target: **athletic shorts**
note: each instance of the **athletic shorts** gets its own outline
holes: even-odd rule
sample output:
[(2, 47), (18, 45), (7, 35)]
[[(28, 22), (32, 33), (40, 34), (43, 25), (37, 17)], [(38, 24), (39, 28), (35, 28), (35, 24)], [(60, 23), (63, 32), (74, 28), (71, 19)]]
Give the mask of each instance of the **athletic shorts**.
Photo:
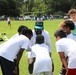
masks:
[(68, 69), (68, 71), (67, 75), (76, 75), (76, 68), (72, 69)]
[(2, 75), (16, 75), (14, 74), (13, 73), (14, 69), (15, 71), (15, 66), (14, 62), (8, 60), (0, 56), (0, 64), (2, 72)]

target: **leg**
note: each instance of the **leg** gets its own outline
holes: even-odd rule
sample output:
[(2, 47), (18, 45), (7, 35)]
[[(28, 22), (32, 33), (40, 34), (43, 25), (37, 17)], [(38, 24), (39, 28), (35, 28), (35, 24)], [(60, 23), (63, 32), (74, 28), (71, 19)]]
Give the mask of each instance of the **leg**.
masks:
[(29, 64), (28, 68), (29, 74), (32, 74), (33, 72), (33, 63), (31, 64)]
[(13, 71), (15, 68), (15, 67), (14, 63), (2, 57), (0, 57), (1, 65), (1, 67), (3, 75), (15, 75), (13, 72)]
[(35, 58), (33, 58), (33, 62), (30, 64), (29, 64), (28, 68), (29, 74), (32, 74), (33, 73), (34, 61), (35, 63)]

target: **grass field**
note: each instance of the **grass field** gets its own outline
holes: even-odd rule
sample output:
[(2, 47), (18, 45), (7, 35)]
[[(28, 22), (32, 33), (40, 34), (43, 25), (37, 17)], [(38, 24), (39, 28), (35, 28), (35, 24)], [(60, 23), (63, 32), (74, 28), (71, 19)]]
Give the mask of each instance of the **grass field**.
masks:
[[(54, 33), (58, 28), (59, 23), (63, 21), (64, 20), (58, 20), (60, 19), (56, 20), (58, 19), (54, 20), (44, 21), (44, 29), (48, 31), (49, 32), (52, 44), (52, 57), (54, 62), (55, 72), (54, 70), (54, 75), (58, 75), (59, 73), (60, 67), (61, 69), (61, 64), (60, 59), (56, 51), (55, 47), (55, 43), (56, 41), (54, 37)], [(34, 27), (35, 21), (11, 21), (12, 29), (8, 28), (10, 27), (6, 28), (4, 27), (7, 26), (7, 21), (0, 21), (0, 34), (5, 32), (6, 33), (8, 38), (9, 38), (18, 32), (17, 31), (17, 30), (20, 25), (25, 25), (32, 29), (34, 29)], [(20, 64), (20, 75), (28, 75), (28, 69), (27, 56), (26, 52), (25, 51), (21, 59)], [(0, 38), (1, 36), (4, 40), (4, 35), (0, 35)], [(1, 73), (1, 69), (0, 71), (0, 75), (3, 75)], [(0, 43), (4, 43), (2, 42), (0, 42)]]

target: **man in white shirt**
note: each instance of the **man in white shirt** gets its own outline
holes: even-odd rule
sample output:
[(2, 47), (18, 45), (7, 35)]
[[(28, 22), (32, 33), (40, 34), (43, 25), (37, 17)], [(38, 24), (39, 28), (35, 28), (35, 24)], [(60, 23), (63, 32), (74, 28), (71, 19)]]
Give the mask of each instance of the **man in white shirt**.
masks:
[[(18, 65), (21, 58), (22, 54), (24, 50), (27, 50), (29, 42), (29, 38), (30, 40), (31, 38), (33, 34), (32, 35), (32, 30), (28, 29), (26, 29), (24, 28), (21, 32), (20, 36), (10, 39), (3, 44), (0, 48), (0, 63), (3, 75), (13, 75), (17, 74), (17, 65)], [(15, 65), (14, 60), (17, 56), (16, 63)]]
[[(56, 36), (56, 42), (57, 40), (56, 45), (56, 49), (60, 57), (61, 61), (64, 66), (66, 70), (66, 75), (76, 75), (76, 43), (73, 39), (67, 38), (66, 37), (66, 33), (62, 30), (57, 30), (54, 34), (55, 38)], [(67, 63), (66, 56), (68, 59), (68, 66)]]
[(34, 66), (33, 73), (35, 75), (42, 75), (40, 74), (47, 75), (52, 75), (52, 62), (51, 58), (49, 54), (49, 48), (44, 42), (44, 36), (42, 35), (37, 35), (36, 40), (36, 44), (31, 47), (31, 52), (32, 50), (31, 55), (31, 56), (35, 58)]
[[(40, 34), (42, 34), (44, 37), (44, 43), (48, 46), (49, 50), (50, 57), (51, 55), (52, 49), (50, 37), (49, 33), (45, 30), (44, 29), (44, 23), (41, 21), (36, 21), (35, 26), (33, 32), (33, 36), (30, 41), (29, 45), (30, 47), (34, 45), (36, 42), (36, 36)], [(29, 73), (32, 74), (33, 68), (33, 64), (29, 64), (28, 70), (29, 68)], [(31, 54), (28, 54), (28, 58), (31, 58), (30, 55)]]

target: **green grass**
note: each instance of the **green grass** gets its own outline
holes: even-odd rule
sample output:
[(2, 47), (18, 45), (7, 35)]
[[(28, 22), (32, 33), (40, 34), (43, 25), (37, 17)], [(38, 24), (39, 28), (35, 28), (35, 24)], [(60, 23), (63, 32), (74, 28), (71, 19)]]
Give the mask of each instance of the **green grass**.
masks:
[[(55, 72), (54, 70), (54, 75), (58, 75), (61, 67), (61, 64), (60, 59), (57, 53), (55, 48), (55, 44), (56, 40), (55, 41), (54, 33), (58, 28), (59, 23), (63, 21), (64, 20), (59, 20), (55, 19), (57, 20), (52, 20), (44, 21), (44, 29), (48, 31), (49, 32), (52, 44), (52, 57), (54, 62)], [(4, 32), (6, 33), (8, 38), (9, 38), (18, 32), (17, 31), (17, 30), (20, 25), (25, 25), (32, 29), (34, 29), (34, 27), (35, 21), (11, 21), (12, 29), (8, 28), (10, 27), (6, 28), (4, 27), (7, 26), (7, 21), (0, 21), (0, 34)], [(26, 52), (25, 51), (21, 59), (20, 64), (20, 75), (28, 75), (28, 69), (27, 56)], [(4, 35), (0, 35), (0, 37), (2, 37), (4, 40), (3, 36), (4, 38)], [(0, 71), (0, 75), (3, 75), (1, 73), (1, 69)], [(2, 43), (1, 41), (0, 43)]]

